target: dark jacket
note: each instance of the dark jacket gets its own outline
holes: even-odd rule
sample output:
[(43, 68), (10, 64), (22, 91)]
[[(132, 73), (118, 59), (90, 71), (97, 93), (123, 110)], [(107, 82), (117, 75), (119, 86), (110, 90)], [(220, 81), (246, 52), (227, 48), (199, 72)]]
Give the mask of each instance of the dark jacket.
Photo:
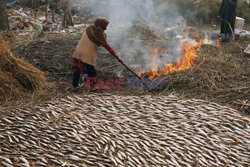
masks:
[[(231, 0), (231, 3), (230, 0), (222, 0), (221, 6), (220, 7), (219, 14), (221, 17), (222, 18), (228, 21), (232, 27), (233, 31), (234, 31), (236, 15), (236, 12), (237, 0)], [(231, 31), (228, 25), (225, 21), (222, 21), (221, 24), (221, 33), (231, 33)]]

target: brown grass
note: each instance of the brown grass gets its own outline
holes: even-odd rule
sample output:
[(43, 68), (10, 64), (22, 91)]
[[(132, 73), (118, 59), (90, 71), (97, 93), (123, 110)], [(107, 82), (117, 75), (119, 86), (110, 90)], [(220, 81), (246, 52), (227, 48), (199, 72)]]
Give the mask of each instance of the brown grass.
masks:
[(32, 91), (38, 91), (42, 89), (44, 87), (45, 83), (45, 77), (43, 73), (39, 70), (31, 65), (31, 64), (27, 62), (22, 59), (15, 57), (10, 51), (9, 47), (6, 43), (2, 38), (0, 35), (0, 88), (1, 100), (5, 99), (14, 95), (16, 95), (20, 93), (20, 91), (24, 90), (24, 89)]
[(175, 73), (169, 75), (164, 77), (165, 93), (173, 91), (186, 97), (195, 98), (201, 98), (207, 100), (227, 104), (231, 104), (239, 100), (248, 100), (248, 94), (250, 89), (249, 82), (249, 72), (247, 69), (248, 64), (246, 55), (242, 54), (240, 48), (230, 48), (229, 43), (228, 46), (224, 46), (224, 48), (220, 49), (211, 45), (203, 45), (197, 53), (199, 55), (196, 61), (197, 65), (188, 70)]

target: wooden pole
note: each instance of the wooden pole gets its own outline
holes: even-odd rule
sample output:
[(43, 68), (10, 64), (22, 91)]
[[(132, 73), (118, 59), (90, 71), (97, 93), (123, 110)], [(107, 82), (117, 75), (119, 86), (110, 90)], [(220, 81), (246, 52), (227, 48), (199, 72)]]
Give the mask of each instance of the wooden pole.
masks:
[(150, 92), (154, 94), (157, 94), (150, 89), (149, 88), (142, 80), (142, 78), (134, 72), (125, 64), (124, 64), (122, 60), (115, 56), (116, 55), (110, 54), (117, 59), (124, 67), (132, 73), (135, 77), (139, 78), (140, 82), (144, 85), (142, 86), (146, 86), (144, 87)]
[(45, 11), (45, 20), (48, 20), (48, 4), (46, 4)]
[(226, 20), (220, 17), (221, 20), (227, 23), (231, 31), (233, 39), (233, 41), (235, 41), (235, 37), (234, 32), (230, 23)]

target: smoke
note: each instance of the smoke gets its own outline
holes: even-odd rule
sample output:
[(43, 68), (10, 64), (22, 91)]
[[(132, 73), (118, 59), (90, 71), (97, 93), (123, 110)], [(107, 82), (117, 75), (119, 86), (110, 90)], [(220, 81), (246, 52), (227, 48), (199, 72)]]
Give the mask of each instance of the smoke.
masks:
[[(183, 33), (186, 26), (186, 21), (179, 15), (175, 6), (164, 3), (160, 3), (153, 0), (92, 0), (88, 2), (84, 1), (83, 0), (82, 7), (91, 11), (92, 15), (96, 17), (104, 17), (108, 19), (110, 23), (106, 31), (108, 39), (108, 41), (117, 52), (124, 62), (128, 64), (137, 71), (139, 71), (141, 67), (145, 71), (150, 70), (152, 65), (168, 63), (172, 63), (179, 53), (173, 50), (177, 51), (181, 41), (184, 37)], [(158, 52), (159, 55), (166, 55), (165, 50), (174, 51), (167, 54), (169, 56), (163, 56), (161, 59), (151, 62), (151, 52), (156, 47), (160, 48), (163, 50)], [(142, 65), (142, 67), (138, 65)]]

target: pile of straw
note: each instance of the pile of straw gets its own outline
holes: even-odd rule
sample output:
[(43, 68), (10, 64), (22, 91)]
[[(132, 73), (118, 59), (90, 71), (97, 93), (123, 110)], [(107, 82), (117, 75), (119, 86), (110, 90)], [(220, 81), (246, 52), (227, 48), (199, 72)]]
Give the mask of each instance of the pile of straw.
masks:
[[(164, 77), (164, 85), (166, 86), (165, 93), (174, 91), (179, 94), (181, 94), (187, 97), (193, 97), (200, 98), (204, 99), (228, 104), (239, 99), (247, 99), (247, 93), (249, 89), (248, 81), (247, 77), (249, 73), (247, 73), (246, 68), (247, 64), (244, 57), (240, 54), (241, 50), (237, 48), (229, 53), (225, 53), (229, 46), (223, 50), (211, 45), (203, 45), (197, 53), (199, 55), (196, 61), (196, 65), (188, 70), (174, 73)], [(235, 52), (237, 54), (231, 54)]]
[(11, 97), (18, 94), (23, 90), (38, 91), (40, 90), (44, 87), (45, 83), (45, 77), (43, 73), (39, 70), (27, 62), (22, 59), (15, 57), (10, 51), (9, 47), (0, 35), (0, 100), (3, 100), (9, 97)]

